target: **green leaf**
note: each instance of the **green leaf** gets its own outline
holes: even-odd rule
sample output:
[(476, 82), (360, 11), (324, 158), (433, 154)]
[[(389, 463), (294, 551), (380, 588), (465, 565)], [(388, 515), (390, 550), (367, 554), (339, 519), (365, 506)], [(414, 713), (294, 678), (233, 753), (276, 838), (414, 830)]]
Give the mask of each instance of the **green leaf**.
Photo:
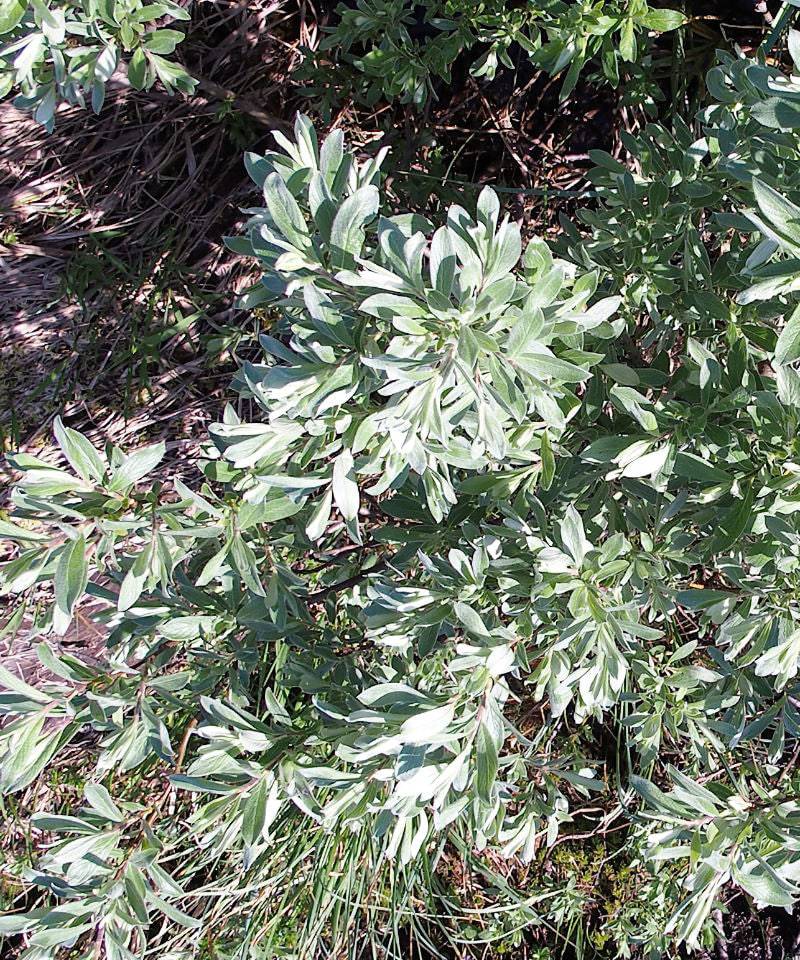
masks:
[(123, 823), (125, 818), (122, 812), (112, 799), (107, 789), (100, 784), (92, 783), (87, 783), (84, 788), (84, 794), (89, 804), (95, 811), (108, 820), (115, 823)]
[(790, 910), (793, 906), (800, 892), (797, 887), (782, 878), (761, 858), (749, 861), (743, 868), (733, 867), (732, 876), (735, 882), (754, 898), (758, 907), (762, 909), (770, 906), (775, 907), (780, 907)]
[(753, 508), (755, 500), (755, 490), (751, 483), (746, 488), (741, 499), (737, 500), (727, 512), (721, 522), (719, 531), (715, 536), (713, 542), (713, 549), (717, 552), (729, 550), (740, 538), (745, 531), (750, 527), (755, 518)]
[(377, 215), (379, 207), (379, 196), (377, 188), (371, 185), (362, 187), (345, 200), (338, 209), (331, 228), (331, 266), (335, 269), (351, 268), (355, 262), (354, 258), (360, 254), (364, 239), (364, 226)]
[(692, 589), (688, 590), (678, 591), (676, 597), (677, 601), (680, 605), (692, 610), (698, 610), (707, 609), (723, 601), (729, 601), (735, 598), (737, 594), (729, 592), (711, 589)]
[(238, 532), (232, 539), (230, 553), (234, 566), (249, 589), (258, 596), (266, 596), (261, 580), (255, 555), (249, 544), (244, 541)]
[(40, 691), (28, 684), (23, 680), (12, 673), (0, 664), (0, 684), (4, 689), (13, 691), (32, 701), (42, 703), (48, 703), (50, 699), (47, 694)]
[(293, 245), (302, 250), (308, 249), (309, 239), (307, 226), (300, 208), (281, 177), (276, 173), (272, 173), (267, 178), (264, 185), (264, 194), (269, 212), (275, 224), (285, 238)]
[(0, 0), (0, 36), (12, 31), (21, 20), (27, 8), (27, 4), (21, 0)]
[(352, 455), (349, 450), (343, 450), (336, 459), (333, 466), (332, 493), (337, 507), (345, 520), (353, 520), (357, 518), (360, 500), (358, 486), (354, 478), (354, 463)]
[(106, 472), (107, 464), (104, 459), (87, 438), (76, 431), (64, 426), (61, 418), (57, 416), (54, 422), (54, 432), (58, 443), (71, 466), (87, 482), (100, 482)]
[(478, 637), (489, 638), (491, 634), (480, 616), (474, 609), (464, 602), (457, 601), (453, 605), (453, 609), (459, 620), (470, 633)]
[(196, 918), (189, 915), (180, 910), (158, 896), (151, 890), (147, 887), (146, 892), (147, 901), (159, 910), (167, 917), (177, 923), (181, 926), (192, 929), (198, 929), (203, 926), (203, 922), (200, 918)]
[(146, 57), (141, 47), (137, 47), (132, 56), (127, 69), (129, 79), (133, 87), (138, 90), (143, 90), (147, 87), (148, 74)]
[(731, 477), (724, 471), (693, 454), (686, 452), (680, 452), (676, 455), (673, 470), (673, 475), (701, 483), (705, 485), (717, 485), (728, 484), (732, 482)]
[(779, 336), (775, 349), (774, 357), (777, 364), (789, 363), (800, 358), (800, 305), (798, 305), (791, 314)]
[(653, 810), (674, 815), (680, 818), (691, 818), (693, 814), (692, 809), (661, 790), (650, 782), (636, 775), (631, 775), (630, 780), (631, 785)]
[(658, 430), (658, 421), (653, 410), (653, 404), (640, 393), (631, 387), (616, 385), (609, 391), (609, 397), (617, 408), (627, 413), (646, 431), (653, 433)]
[(430, 270), (431, 278), (434, 288), (443, 296), (449, 298), (452, 292), (453, 284), (456, 274), (456, 252), (448, 227), (442, 226), (434, 233), (431, 244), (430, 253)]
[(0, 537), (24, 543), (34, 543), (48, 540), (47, 536), (39, 532), (21, 527), (9, 521), (0, 519)]
[[(753, 192), (760, 212), (764, 218), (766, 226), (774, 231), (775, 239), (793, 252), (800, 252), (800, 210), (797, 206), (766, 183), (754, 177), (753, 184)], [(755, 217), (754, 222), (757, 227), (761, 228), (763, 224)]]
[(118, 598), (118, 610), (123, 611), (130, 609), (138, 600), (143, 590), (148, 577), (153, 548), (152, 543), (141, 549), (135, 558), (122, 581)]
[(293, 516), (302, 509), (302, 505), (285, 496), (278, 496), (262, 502), (253, 504), (245, 502), (240, 508), (238, 514), (238, 525), (240, 530), (244, 530), (261, 523), (271, 523)]
[(436, 737), (445, 731), (450, 725), (454, 717), (455, 709), (453, 704), (448, 703), (442, 706), (427, 710), (423, 710), (406, 720), (401, 727), (401, 735), (406, 743), (429, 743), (431, 738)]
[(143, 924), (147, 925), (150, 921), (149, 913), (146, 904), (147, 885), (141, 871), (131, 864), (125, 871), (124, 880), (125, 892), (131, 907), (138, 920)]
[(687, 23), (687, 18), (682, 12), (672, 9), (648, 9), (646, 12), (638, 17), (638, 22), (649, 29), (662, 33), (671, 31), (677, 29)]
[(267, 785), (263, 776), (244, 802), (242, 826), (242, 838), (245, 844), (251, 845), (260, 840), (266, 823)]
[(570, 505), (560, 526), (562, 542), (575, 562), (576, 566), (580, 567), (588, 551), (592, 549), (592, 545), (586, 538), (582, 518), (574, 507)]
[(56, 45), (64, 43), (66, 28), (66, 20), (64, 11), (58, 8), (52, 9), (40, 0), (31, 0), (31, 4), (42, 27), (42, 31), (49, 42)]
[(632, 62), (636, 60), (637, 50), (634, 22), (630, 16), (624, 20), (620, 34), (619, 47), (620, 54), (625, 61)]
[(329, 522), (332, 508), (332, 502), (333, 496), (332, 489), (329, 488), (321, 498), (315, 507), (306, 525), (305, 531), (308, 538), (313, 542), (315, 542), (322, 538)]
[(527, 353), (514, 357), (513, 362), (526, 372), (541, 380), (555, 380), (565, 383), (574, 383), (581, 382), (589, 378), (591, 374), (589, 370), (551, 355), (536, 353)]
[(773, 97), (753, 105), (750, 111), (752, 116), (766, 127), (773, 129), (793, 130), (800, 128), (800, 103), (787, 99)]
[(149, 474), (161, 461), (165, 454), (166, 444), (162, 441), (140, 449), (126, 456), (119, 467), (114, 472), (108, 488), (116, 492), (125, 491)]
[(476, 774), (475, 779), (477, 796), (486, 803), (490, 803), (498, 769), (498, 751), (492, 736), (485, 723), (481, 723), (478, 729), (476, 740)]
[(548, 490), (551, 488), (555, 472), (555, 461), (548, 433), (546, 429), (542, 435), (540, 450), (541, 462), (541, 473), (540, 482), (543, 489)]
[(79, 599), (83, 596), (88, 580), (88, 562), (86, 554), (86, 541), (82, 534), (68, 543), (61, 553), (54, 577), (54, 591), (56, 606), (65, 616), (68, 622)]
[(175, 48), (184, 38), (184, 34), (179, 31), (168, 29), (158, 29), (146, 35), (142, 44), (146, 50), (159, 54), (169, 54), (173, 52)]

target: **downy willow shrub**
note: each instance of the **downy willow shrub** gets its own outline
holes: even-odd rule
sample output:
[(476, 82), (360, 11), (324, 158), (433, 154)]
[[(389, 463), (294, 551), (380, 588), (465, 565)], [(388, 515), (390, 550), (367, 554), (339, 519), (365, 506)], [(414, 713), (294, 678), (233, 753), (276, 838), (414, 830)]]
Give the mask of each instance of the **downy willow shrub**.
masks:
[(537, 66), (554, 76), (564, 74), (560, 93), (564, 98), (573, 90), (586, 64), (595, 63), (606, 81), (618, 86), (621, 66), (634, 67), (647, 50), (649, 35), (672, 31), (687, 21), (680, 11), (653, 7), (645, 0), (541, 0), (516, 6), (492, 0), (467, 5), (460, 0), (428, 0), (423, 5), (404, 0), (357, 0), (354, 5), (343, 3), (336, 9), (340, 19), (320, 45), (321, 53), (307, 64), (302, 74), (310, 81), (309, 93), (317, 97), (342, 85), (341, 67), (345, 64), (353, 68), (347, 75), (347, 94), (356, 93), (371, 106), (383, 98), (422, 107), (433, 93), (436, 79), (448, 82), (457, 57), (477, 49), (469, 70), (473, 76), (492, 78), (501, 65), (514, 69), (510, 48), (517, 44)]
[(184, 8), (171, 0), (145, 4), (142, 0), (71, 0), (61, 3), (42, 0), (0, 0), (0, 98), (16, 89), (15, 106), (32, 111), (36, 120), (52, 132), (56, 107), (63, 102), (85, 106), (87, 99), (96, 113), (102, 108), (107, 83), (123, 59), (127, 62), (128, 77), (135, 89), (149, 89), (158, 79), (171, 94), (175, 89), (189, 93), (194, 91), (196, 84), (181, 65), (167, 58), (183, 38), (182, 32), (155, 24), (164, 19), (187, 20), (191, 17)]
[(421, 897), (438, 916), (453, 910), (453, 890), (436, 886), (452, 849), (475, 876), (489, 877), (514, 929), (544, 923), (571, 931), (585, 903), (575, 882), (521, 892), (491, 871), (484, 850), (518, 864), (543, 856), (587, 806), (628, 824), (622, 845), (638, 888), (610, 926), (619, 954), (711, 942), (711, 912), (732, 882), (761, 904), (791, 907), (800, 893), (800, 778), (792, 761), (800, 734), (800, 628), (798, 624), (800, 360), (798, 150), (795, 81), (754, 61), (725, 59), (709, 79), (714, 101), (698, 119), (702, 129), (651, 127), (626, 143), (640, 161), (636, 173), (599, 154), (595, 179), (602, 201), (557, 253), (540, 239), (526, 245), (488, 187), (472, 212), (454, 205), (438, 226), (417, 215), (384, 216), (381, 189), (383, 154), (359, 163), (335, 131), (319, 146), (309, 121), (298, 118), (294, 141), (276, 135), (283, 152), (246, 158), (265, 199), (232, 247), (262, 264), (264, 281), (246, 295), (246, 305), (269, 307), (277, 326), (262, 336), (263, 362), (243, 364), (236, 381), (246, 421), (231, 406), (210, 431), (198, 487), (149, 479), (165, 447), (100, 451), (58, 420), (55, 434), (66, 462), (58, 467), (22, 453), (11, 459), (21, 476), (0, 531), (19, 551), (1, 570), (12, 613), (5, 630), (62, 635), (75, 617), (92, 617), (107, 629), (107, 660), (85, 662), (44, 640), (37, 650), (54, 679), (34, 687), (1, 669), (0, 784), (11, 794), (27, 788), (74, 743), (93, 758), (79, 809), (36, 813), (32, 825), (54, 839), (25, 880), (44, 889), (40, 907), (0, 919), (0, 930), (24, 936), (29, 959), (75, 947), (77, 956), (197, 956), (212, 937), (226, 956), (261, 956), (288, 945), (302, 955), (357, 951), (362, 910), (377, 949), (407, 923), (436, 939), (414, 913)]

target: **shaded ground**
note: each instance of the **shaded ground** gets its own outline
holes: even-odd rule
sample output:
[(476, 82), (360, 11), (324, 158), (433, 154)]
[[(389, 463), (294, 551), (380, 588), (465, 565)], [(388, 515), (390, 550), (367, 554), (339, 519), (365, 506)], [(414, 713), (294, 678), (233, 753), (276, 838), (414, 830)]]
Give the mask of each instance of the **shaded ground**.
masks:
[(278, 84), (287, 55), (266, 26), (277, 10), (269, 1), (254, 8), (219, 3), (199, 5), (187, 47), (193, 71), (216, 77), (202, 85), (212, 91), (189, 99), (132, 91), (123, 75), (113, 78), (102, 115), (71, 108), (60, 111), (53, 136), (6, 103), (0, 104), (0, 279), (4, 292), (0, 318), (0, 441), (6, 448), (39, 444), (59, 407), (74, 425), (124, 443), (169, 424), (170, 437), (192, 437), (209, 417), (204, 407), (226, 381), (225, 368), (209, 362), (229, 348), (243, 321), (234, 311), (236, 292), (250, 281), (248, 265), (238, 264), (222, 247), (223, 234), (236, 231), (240, 207), (253, 199), (241, 159), (244, 148), (264, 148), (271, 116), (263, 106), (274, 94), (264, 82), (265, 68)]
[(703, 960), (796, 960), (800, 955), (800, 923), (797, 918), (782, 910), (772, 909), (756, 912), (742, 894), (731, 900), (726, 914), (717, 913), (717, 924), (724, 932), (725, 939), (719, 942), (713, 951), (702, 951), (698, 956)]

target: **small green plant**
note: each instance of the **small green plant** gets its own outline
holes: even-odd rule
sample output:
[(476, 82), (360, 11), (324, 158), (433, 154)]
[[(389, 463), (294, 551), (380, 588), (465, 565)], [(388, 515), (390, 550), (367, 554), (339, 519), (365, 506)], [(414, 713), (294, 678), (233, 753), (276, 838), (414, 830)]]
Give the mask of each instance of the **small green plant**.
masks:
[(82, 2), (48, 3), (43, 0), (2, 0), (0, 10), (0, 98), (17, 88), (15, 106), (33, 111), (34, 118), (50, 131), (54, 128), (56, 107), (62, 102), (85, 105), (88, 100), (95, 113), (102, 109), (107, 83), (123, 59), (127, 60), (128, 77), (136, 89), (149, 89), (158, 79), (168, 91), (193, 92), (196, 83), (179, 64), (166, 58), (183, 38), (182, 32), (159, 25), (163, 19), (189, 20), (189, 13), (178, 4), (168, 0), (147, 4), (140, 0), (111, 3)]

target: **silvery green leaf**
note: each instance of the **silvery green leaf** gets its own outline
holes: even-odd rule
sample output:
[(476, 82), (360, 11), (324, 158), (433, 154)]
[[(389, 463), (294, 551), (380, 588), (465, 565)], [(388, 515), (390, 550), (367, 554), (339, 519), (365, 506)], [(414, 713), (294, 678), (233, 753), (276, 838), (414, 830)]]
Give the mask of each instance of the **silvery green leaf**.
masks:
[(580, 313), (570, 315), (569, 319), (575, 321), (583, 330), (591, 330), (604, 323), (618, 311), (622, 303), (622, 296), (613, 296), (601, 299)]
[(498, 757), (497, 748), (493, 738), (489, 733), (485, 725), (481, 723), (478, 729), (476, 740), (476, 789), (478, 797), (486, 803), (490, 803), (497, 773), (498, 763)]
[(431, 242), (430, 253), (430, 267), (431, 279), (434, 287), (442, 296), (449, 298), (452, 292), (457, 266), (456, 254), (448, 228), (443, 225), (434, 234)]
[(316, 505), (306, 525), (305, 532), (309, 539), (313, 542), (318, 541), (324, 534), (330, 518), (333, 494), (332, 489), (329, 488), (320, 499)]
[(93, 489), (89, 485), (65, 471), (44, 466), (46, 467), (26, 469), (20, 481), (20, 487), (33, 496), (46, 497), (73, 491), (87, 492)]
[(257, 503), (246, 503), (242, 505), (238, 513), (238, 526), (240, 530), (246, 530), (258, 524), (273, 523), (294, 515), (302, 508), (300, 504), (285, 496), (273, 496), (268, 499)]
[(498, 230), (492, 244), (490, 257), (487, 266), (485, 283), (488, 285), (505, 276), (512, 270), (519, 260), (522, 251), (520, 230), (518, 225), (506, 220)]
[(330, 243), (332, 228), (337, 209), (337, 204), (329, 189), (325, 179), (322, 173), (317, 172), (312, 175), (309, 187), (309, 208), (315, 223), (324, 242)]
[(346, 199), (339, 207), (332, 224), (330, 241), (331, 253), (331, 266), (336, 269), (352, 268), (363, 246), (365, 225), (377, 215), (379, 204), (379, 194), (376, 187), (371, 185), (362, 187)]
[(791, 100), (779, 97), (771, 97), (755, 104), (751, 110), (752, 116), (762, 124), (771, 128), (787, 130), (793, 130), (800, 127), (800, 104)]
[(645, 431), (656, 432), (658, 428), (658, 422), (653, 410), (653, 404), (639, 392), (630, 387), (615, 385), (608, 394), (613, 403), (636, 420)]
[(8, 34), (15, 28), (24, 15), (27, 9), (26, 4), (19, 0), (4, 0), (0, 5), (0, 36)]
[(35, 813), (31, 819), (31, 823), (39, 829), (57, 833), (63, 832), (77, 834), (94, 834), (98, 832), (98, 827), (78, 817), (54, 815), (42, 813)]
[(264, 831), (266, 823), (266, 811), (268, 786), (265, 778), (261, 778), (253, 790), (248, 795), (243, 805), (242, 838), (245, 844), (250, 846), (259, 841)]
[(99, 482), (103, 477), (107, 469), (107, 465), (104, 459), (86, 438), (78, 432), (64, 426), (60, 417), (56, 417), (54, 423), (54, 433), (62, 451), (72, 467), (87, 482)]
[(479, 637), (487, 638), (491, 636), (490, 632), (477, 612), (467, 604), (459, 601), (453, 604), (453, 609), (459, 620), (469, 632)]
[(588, 551), (592, 549), (592, 545), (586, 538), (582, 519), (575, 508), (570, 504), (560, 525), (560, 530), (562, 541), (577, 566), (581, 566)]
[(527, 352), (513, 357), (514, 364), (526, 372), (543, 381), (554, 380), (566, 383), (577, 383), (588, 379), (591, 375), (590, 371), (582, 367), (559, 358), (547, 351), (537, 349), (536, 352)]
[(56, 606), (65, 618), (62, 622), (64, 630), (69, 623), (78, 600), (83, 596), (88, 580), (88, 563), (86, 555), (86, 539), (81, 535), (70, 541), (62, 550), (54, 576), (54, 590)]
[(89, 804), (96, 812), (109, 821), (116, 823), (120, 823), (124, 821), (124, 816), (122, 812), (112, 799), (105, 787), (100, 784), (92, 783), (87, 783), (84, 788), (84, 794)]
[(237, 532), (232, 539), (230, 547), (230, 557), (235, 568), (248, 588), (255, 594), (259, 596), (267, 596), (262, 584), (256, 556), (250, 545)]
[(789, 363), (800, 358), (800, 306), (797, 306), (787, 320), (779, 336), (775, 349), (775, 360), (777, 364), (784, 364)]
[(400, 732), (404, 743), (428, 743), (430, 738), (436, 737), (448, 729), (455, 715), (455, 706), (449, 703), (442, 706), (426, 710), (421, 710), (413, 716), (404, 721)]
[(662, 791), (652, 783), (634, 774), (631, 778), (631, 784), (636, 791), (644, 799), (651, 809), (674, 817), (690, 819), (693, 815), (691, 806), (687, 806)]
[(147, 888), (146, 893), (147, 901), (167, 917), (182, 926), (192, 929), (197, 929), (203, 926), (202, 920), (192, 916), (180, 910), (160, 897), (151, 890)]
[(38, 690), (10, 671), (0, 664), (0, 684), (4, 689), (16, 692), (22, 696), (35, 702), (44, 703), (48, 703), (50, 699), (46, 693)]
[(306, 250), (310, 243), (307, 226), (299, 206), (281, 177), (278, 173), (272, 173), (267, 176), (264, 185), (264, 195), (271, 217), (284, 238), (290, 243), (301, 250)]
[(80, 724), (73, 723), (65, 727), (47, 732), (43, 730), (45, 715), (40, 713), (15, 724), (9, 750), (4, 756), (0, 753), (0, 791), (6, 793), (18, 792), (26, 787), (37, 778), (59, 749), (69, 742), (76, 734)]
[(118, 608), (122, 611), (130, 609), (140, 597), (148, 577), (152, 546), (148, 546), (136, 555), (121, 584), (118, 599)]
[(485, 186), (480, 192), (477, 203), (477, 212), (479, 221), (485, 225), (489, 234), (493, 235), (497, 228), (497, 222), (499, 217), (500, 207), (499, 199), (496, 193), (491, 187)]
[(780, 691), (797, 673), (800, 660), (800, 629), (796, 629), (763, 652), (756, 662), (755, 671), (758, 676), (776, 676), (776, 686)]
[(796, 254), (800, 251), (800, 209), (771, 186), (757, 178), (753, 182), (753, 193), (763, 220), (751, 216), (755, 226), (760, 229), (765, 225), (768, 229), (767, 236), (771, 235), (784, 247)]
[(776, 380), (778, 395), (782, 403), (788, 406), (800, 408), (800, 374), (792, 367), (783, 364), (776, 369)]
[(344, 159), (344, 135), (342, 129), (337, 129), (329, 133), (320, 149), (319, 164), (319, 169), (324, 176), (329, 187), (332, 187)]
[(653, 476), (664, 467), (671, 449), (666, 445), (642, 455), (622, 466), (621, 475), (627, 477), (638, 477)]
[(124, 491), (144, 478), (159, 464), (165, 455), (166, 447), (165, 442), (161, 442), (142, 448), (124, 457), (121, 464), (113, 471), (109, 487), (112, 491)]
[(345, 520), (353, 520), (357, 518), (359, 506), (359, 493), (358, 486), (354, 478), (354, 464), (352, 455), (349, 450), (343, 450), (336, 459), (333, 466), (332, 494), (337, 507)]
[(31, 0), (33, 8), (42, 25), (42, 29), (48, 41), (54, 44), (60, 44), (64, 42), (66, 24), (64, 12), (60, 8), (52, 9), (41, 0)]
[(743, 867), (733, 866), (732, 877), (738, 885), (754, 898), (758, 907), (762, 909), (771, 906), (789, 909), (793, 906), (800, 892), (797, 887), (780, 877), (763, 859), (759, 858), (746, 863)]

